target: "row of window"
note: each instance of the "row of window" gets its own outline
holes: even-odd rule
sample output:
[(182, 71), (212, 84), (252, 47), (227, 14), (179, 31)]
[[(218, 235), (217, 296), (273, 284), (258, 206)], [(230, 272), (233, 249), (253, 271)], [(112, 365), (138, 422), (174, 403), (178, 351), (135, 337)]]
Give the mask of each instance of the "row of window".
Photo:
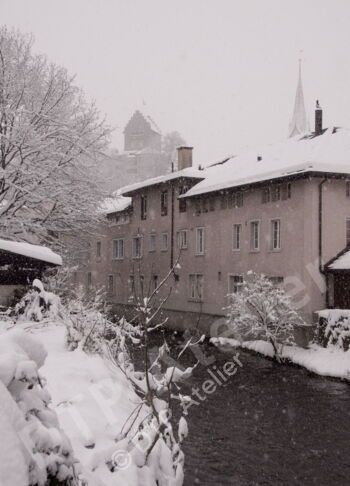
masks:
[[(264, 188), (262, 191), (262, 203), (274, 202), (291, 198), (291, 183), (285, 184), (278, 184)], [(243, 206), (243, 191), (237, 191), (235, 192), (222, 194), (220, 198), (220, 209), (233, 208), (238, 208)], [(196, 214), (204, 213), (215, 210), (215, 196), (194, 200), (195, 210)], [(168, 190), (162, 190), (160, 196), (160, 204), (161, 216), (166, 216), (168, 213)], [(147, 220), (147, 195), (145, 194), (141, 196), (141, 220)], [(187, 204), (185, 199), (179, 199), (179, 212), (186, 212)], [(181, 186), (179, 190), (180, 195), (185, 194), (188, 190), (188, 186)]]
[[(113, 249), (112, 258), (119, 260), (124, 259), (125, 255), (125, 238), (118, 238), (113, 241)], [(136, 236), (132, 238), (132, 258), (141, 258), (143, 254), (143, 236)], [(204, 253), (204, 228), (196, 228), (196, 254), (200, 255)], [(177, 244), (179, 249), (187, 249), (188, 245), (188, 230), (180, 230), (177, 234)], [(148, 246), (148, 252), (155, 252), (157, 248), (157, 236), (154, 232), (149, 235)], [(160, 251), (168, 251), (168, 232), (160, 233)], [(100, 256), (101, 248), (101, 242), (98, 242), (97, 251), (97, 256)]]
[[(198, 301), (203, 301), (204, 297), (204, 274), (192, 273), (188, 277), (188, 296), (189, 300)], [(239, 292), (243, 284), (243, 275), (229, 274), (228, 277), (228, 294), (231, 294)], [(151, 283), (151, 290), (157, 289), (159, 283), (159, 279), (158, 275), (154, 274), (151, 277), (151, 282), (145, 282), (145, 277), (141, 275), (137, 277), (139, 282), (141, 295), (148, 291)], [(107, 291), (110, 296), (116, 295), (117, 291), (117, 276), (112, 274), (108, 275), (107, 287)], [(135, 276), (131, 274), (128, 279), (128, 288), (129, 298), (133, 299), (137, 294)], [(267, 277), (277, 286), (282, 285), (284, 278), (279, 276), (277, 277)], [(87, 285), (90, 290), (92, 286), (92, 276), (91, 272), (88, 272), (87, 277)], [(144, 285), (148, 288), (143, 289)]]
[[(276, 251), (281, 249), (281, 223), (280, 219), (274, 219), (270, 221), (270, 250)], [(250, 251), (260, 251), (260, 220), (250, 221)], [(243, 237), (243, 226), (241, 223), (233, 224), (232, 243), (232, 249), (235, 251), (240, 251), (242, 247)], [(205, 228), (199, 227), (195, 229), (195, 255), (203, 255), (205, 252)], [(124, 259), (125, 255), (125, 238), (118, 238), (113, 241), (112, 258), (118, 260)], [(132, 238), (132, 258), (142, 258), (143, 252), (143, 236), (136, 236)], [(188, 248), (188, 230), (184, 229), (177, 232), (177, 249), (184, 250)], [(148, 252), (154, 252), (157, 250), (157, 234), (151, 233), (148, 240)], [(168, 232), (160, 233), (160, 251), (167, 251), (169, 242)], [(96, 254), (97, 258), (101, 258), (101, 242), (97, 241)], [(347, 226), (347, 237), (350, 241), (350, 220)]]

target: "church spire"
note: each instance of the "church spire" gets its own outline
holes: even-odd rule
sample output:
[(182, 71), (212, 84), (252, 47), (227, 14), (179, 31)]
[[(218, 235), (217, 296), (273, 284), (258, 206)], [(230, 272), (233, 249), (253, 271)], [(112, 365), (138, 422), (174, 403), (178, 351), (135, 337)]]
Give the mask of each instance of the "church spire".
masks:
[(301, 72), (301, 59), (299, 59), (299, 74), (295, 100), (293, 115), (289, 127), (289, 137), (304, 133), (309, 131), (309, 126), (308, 121), (306, 115), (302, 83)]

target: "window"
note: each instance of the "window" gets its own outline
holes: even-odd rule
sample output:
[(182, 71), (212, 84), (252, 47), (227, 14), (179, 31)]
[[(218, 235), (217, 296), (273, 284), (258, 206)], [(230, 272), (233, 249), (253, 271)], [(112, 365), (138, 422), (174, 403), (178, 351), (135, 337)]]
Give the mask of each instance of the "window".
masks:
[(114, 291), (114, 277), (113, 275), (109, 275), (108, 278), (108, 293), (109, 295), (113, 295)]
[(276, 185), (272, 187), (271, 192), (271, 199), (274, 203), (275, 202), (281, 199), (281, 193), (280, 186), (278, 185)]
[(128, 224), (130, 221), (130, 217), (129, 213), (116, 213), (114, 217), (114, 221), (116, 224), (121, 225)]
[(208, 211), (208, 201), (206, 197), (204, 195), (204, 197), (201, 202), (202, 206), (202, 211), (203, 213), (207, 213)]
[(146, 195), (142, 195), (141, 198), (141, 218), (142, 220), (146, 220), (147, 218), (147, 197)]
[(188, 231), (186, 230), (180, 230), (178, 233), (178, 248), (181, 249), (187, 249), (188, 241)]
[(284, 279), (283, 277), (277, 276), (269, 276), (271, 277), (267, 277), (274, 286), (279, 287), (283, 285)]
[(236, 196), (235, 205), (235, 207), (242, 207), (243, 205), (243, 192), (237, 192), (235, 196)]
[(196, 254), (199, 255), (203, 255), (205, 247), (204, 228), (196, 228)]
[(227, 207), (227, 196), (226, 194), (222, 194), (220, 200), (220, 208), (222, 209), (226, 209)]
[[(180, 200), (179, 198), (179, 212), (186, 212), (187, 208), (187, 204), (186, 199), (181, 198)], [(188, 190), (188, 186), (184, 185), (179, 188), (179, 194), (181, 195), (185, 194)]]
[(91, 289), (92, 285), (92, 274), (93, 273), (89, 272), (87, 274), (87, 288), (88, 290)]
[(230, 294), (237, 293), (241, 290), (243, 283), (243, 276), (241, 275), (229, 275), (228, 284), (228, 293)]
[(161, 214), (162, 216), (166, 216), (168, 213), (168, 191), (166, 190), (161, 192)]
[(138, 236), (139, 237), (134, 237), (132, 241), (132, 254), (133, 258), (141, 258), (142, 256), (142, 237)]
[(134, 300), (135, 294), (135, 280), (134, 275), (130, 275), (129, 278), (128, 282), (129, 286), (129, 300)]
[(240, 224), (234, 224), (233, 229), (233, 245), (232, 247), (234, 251), (236, 251), (240, 250), (241, 243), (241, 239), (242, 225)]
[(276, 219), (271, 221), (271, 250), (280, 250), (281, 246), (281, 240), (280, 229), (281, 225), (279, 219)]
[(291, 197), (291, 183), (286, 183), (288, 184), (283, 184), (281, 187), (281, 199), (283, 200), (290, 199)]
[(155, 252), (156, 250), (156, 234), (150, 234), (149, 237), (149, 252)]
[(195, 199), (193, 202), (195, 211), (195, 215), (197, 216), (201, 214), (201, 203), (199, 199)]
[(347, 181), (346, 184), (346, 197), (350, 197), (350, 181)]
[(189, 295), (190, 300), (202, 301), (203, 299), (203, 288), (204, 278), (202, 274), (190, 274), (189, 277), (190, 290)]
[(250, 247), (251, 251), (258, 251), (259, 249), (260, 226), (260, 225), (259, 221), (252, 221), (250, 224)]
[(101, 241), (98, 241), (96, 244), (96, 254), (97, 258), (101, 258)]
[(167, 251), (168, 249), (168, 233), (162, 233), (161, 238), (161, 251)]
[(209, 198), (209, 211), (215, 211), (215, 199), (216, 198), (213, 197)]
[(233, 208), (242, 207), (243, 205), (243, 193), (241, 192), (235, 192), (228, 195), (228, 206), (229, 208)]
[(153, 284), (153, 290), (156, 290), (158, 286), (158, 275), (154, 275), (152, 276)]
[(267, 187), (262, 190), (262, 203), (266, 203), (270, 202), (271, 198), (270, 189), (271, 188)]
[(113, 240), (113, 259), (123, 259), (124, 257), (124, 239), (120, 238)]
[(346, 221), (346, 244), (347, 246), (350, 245), (350, 218), (347, 218)]

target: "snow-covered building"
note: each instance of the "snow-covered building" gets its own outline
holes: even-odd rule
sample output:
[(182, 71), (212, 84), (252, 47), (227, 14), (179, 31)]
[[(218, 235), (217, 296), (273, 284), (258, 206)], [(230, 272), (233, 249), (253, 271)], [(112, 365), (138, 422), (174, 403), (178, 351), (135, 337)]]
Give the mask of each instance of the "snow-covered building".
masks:
[(45, 269), (62, 265), (62, 260), (60, 256), (47, 247), (22, 242), (18, 242), (0, 239), (0, 305), (8, 306), (14, 297), (16, 292), (31, 284), (35, 278), (41, 278)]
[(104, 236), (94, 241), (90, 259), (79, 281), (88, 287), (105, 286), (108, 290), (108, 300), (124, 311), (131, 306), (134, 293), (156, 285), (169, 269), (179, 260), (175, 273), (176, 277), (164, 292), (172, 290), (165, 304), (170, 323), (180, 328), (195, 326), (208, 330), (210, 325), (225, 314), (227, 294), (238, 291), (244, 275), (251, 270), (268, 276), (277, 283), (283, 283), (292, 296), (295, 306), (310, 324), (313, 319), (314, 312), (334, 304), (330, 278), (326, 279), (325, 265), (350, 243), (350, 130), (337, 127), (322, 128), (322, 109), (317, 105), (315, 113), (315, 128), (313, 132), (292, 137), (282, 142), (233, 156), (200, 170), (192, 167), (192, 148), (184, 147), (179, 149), (179, 171), (130, 185), (120, 191), (125, 206), (108, 212), (109, 226), (103, 230)]

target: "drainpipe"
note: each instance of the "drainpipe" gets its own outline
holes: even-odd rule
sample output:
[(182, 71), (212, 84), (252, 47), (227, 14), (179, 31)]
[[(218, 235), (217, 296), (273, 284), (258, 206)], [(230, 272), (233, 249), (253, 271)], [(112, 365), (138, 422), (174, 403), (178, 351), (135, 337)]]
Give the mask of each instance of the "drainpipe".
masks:
[(325, 276), (326, 282), (326, 307), (330, 306), (329, 305), (329, 300), (328, 285), (327, 278), (324, 271), (323, 264), (323, 228), (322, 224), (323, 214), (323, 186), (327, 179), (326, 177), (319, 183), (318, 188), (319, 192), (318, 217), (319, 235), (318, 250), (319, 270), (321, 274)]
[[(171, 184), (171, 225), (170, 246), (170, 268), (172, 268), (174, 264), (174, 219), (175, 199), (175, 194), (174, 181), (172, 181)], [(171, 172), (174, 172), (174, 162), (172, 162), (171, 165)]]
[(171, 246), (170, 257), (170, 268), (172, 268), (174, 263), (174, 219), (175, 199), (175, 191), (174, 184), (172, 184), (171, 191), (171, 235), (170, 242)]

